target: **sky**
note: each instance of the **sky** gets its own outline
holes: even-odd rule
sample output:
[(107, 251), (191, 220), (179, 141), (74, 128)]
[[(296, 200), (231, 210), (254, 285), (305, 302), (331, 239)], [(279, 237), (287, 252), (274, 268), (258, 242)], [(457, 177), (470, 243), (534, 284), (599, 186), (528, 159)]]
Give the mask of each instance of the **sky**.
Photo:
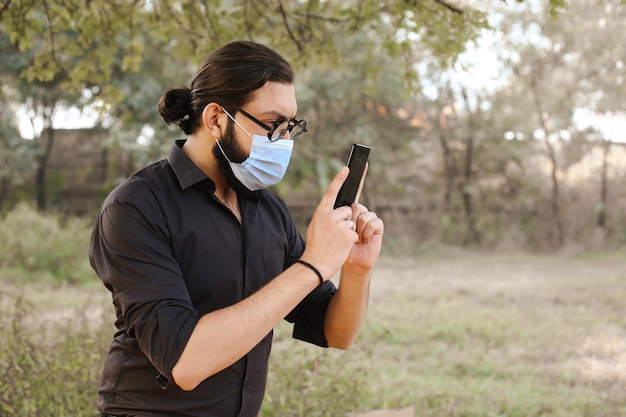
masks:
[[(76, 107), (61, 108), (54, 117), (53, 126), (56, 129), (71, 129), (90, 128), (94, 126), (98, 120), (99, 114), (92, 108), (87, 108), (82, 112)], [(27, 108), (21, 107), (15, 111), (19, 120), (19, 130), (22, 137), (26, 139), (34, 139), (35, 133), (39, 133), (43, 128), (43, 122), (41, 118), (35, 118), (34, 123), (35, 127), (29, 118)]]

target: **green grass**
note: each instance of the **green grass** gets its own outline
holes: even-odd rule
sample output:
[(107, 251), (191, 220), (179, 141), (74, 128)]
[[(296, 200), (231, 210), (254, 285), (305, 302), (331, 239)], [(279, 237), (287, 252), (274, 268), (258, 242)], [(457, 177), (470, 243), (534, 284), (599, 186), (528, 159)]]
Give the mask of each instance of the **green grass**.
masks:
[[(413, 260), (384, 259), (379, 266), (372, 289), (372, 300), (365, 325), (353, 350), (341, 353), (338, 360), (333, 352), (309, 352), (321, 361), (329, 357), (352, 373), (366, 376), (349, 399), (357, 398), (358, 410), (413, 407), (417, 416), (625, 416), (626, 414), (626, 256), (607, 264), (603, 257), (568, 258), (538, 256), (466, 254)], [(289, 328), (279, 328), (279, 337), (271, 363), (280, 363), (281, 369), (289, 367), (290, 354), (298, 355), (302, 348), (288, 337)], [(275, 378), (270, 380), (269, 395), (275, 390), (286, 390), (287, 386)], [(331, 370), (319, 378), (331, 379), (343, 376)], [(319, 393), (311, 402), (323, 400), (323, 393)]]
[[(316, 416), (345, 416), (346, 412), (411, 407), (417, 416), (486, 417), (556, 416), (561, 417), (618, 417), (626, 415), (626, 253), (592, 254), (577, 256), (478, 253), (458, 251), (413, 258), (382, 258), (372, 284), (369, 312), (356, 345), (348, 352), (318, 348), (290, 339), (291, 326), (283, 322), (276, 329), (263, 417)], [(1, 416), (9, 409), (16, 415), (91, 415), (103, 355), (112, 335), (110, 297), (99, 285), (78, 286), (31, 282), (21, 286), (9, 281), (0, 300), (0, 363), (5, 370), (0, 382)], [(20, 299), (29, 304), (15, 304)]]

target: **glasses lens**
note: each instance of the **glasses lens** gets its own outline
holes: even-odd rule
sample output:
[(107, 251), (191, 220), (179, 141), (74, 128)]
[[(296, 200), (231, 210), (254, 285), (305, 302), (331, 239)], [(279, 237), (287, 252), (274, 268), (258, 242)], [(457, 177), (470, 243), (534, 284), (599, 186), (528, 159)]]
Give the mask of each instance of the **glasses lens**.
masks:
[(295, 123), (290, 132), (290, 136), (293, 141), (303, 133), (306, 132), (306, 121), (302, 120), (300, 120)]
[(290, 139), (294, 140), (306, 131), (306, 121), (302, 120), (296, 122), (292, 121), (286, 121), (280, 124), (273, 132), (271, 137), (271, 141), (274, 141), (285, 138), (289, 132)]
[(275, 141), (284, 138), (290, 130), (290, 123), (289, 121), (285, 121), (278, 126), (277, 126), (272, 134), (271, 139), (273, 141)]

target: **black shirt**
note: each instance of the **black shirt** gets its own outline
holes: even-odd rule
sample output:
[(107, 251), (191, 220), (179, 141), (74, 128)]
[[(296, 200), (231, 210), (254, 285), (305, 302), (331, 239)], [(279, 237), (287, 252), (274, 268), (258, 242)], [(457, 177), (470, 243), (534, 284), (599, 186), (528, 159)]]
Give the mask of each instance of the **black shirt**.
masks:
[[(97, 404), (100, 411), (114, 414), (146, 416), (253, 416), (258, 414), (264, 395), (272, 334), (268, 335), (244, 357), (228, 368), (205, 380), (193, 391), (185, 392), (174, 383), (171, 373), (200, 317), (209, 312), (234, 304), (251, 295), (301, 257), (305, 246), (283, 201), (265, 189), (257, 192), (253, 198), (239, 198), (242, 222), (214, 196), (215, 185), (180, 148), (185, 141), (176, 141), (168, 158), (144, 168), (115, 189), (104, 202), (95, 224), (90, 245), (90, 262), (112, 296), (116, 314), (116, 332), (104, 365)], [(323, 321), (328, 303), (336, 289), (330, 281), (312, 291), (286, 319), (294, 324), (294, 337), (322, 346), (327, 346), (323, 330)]]

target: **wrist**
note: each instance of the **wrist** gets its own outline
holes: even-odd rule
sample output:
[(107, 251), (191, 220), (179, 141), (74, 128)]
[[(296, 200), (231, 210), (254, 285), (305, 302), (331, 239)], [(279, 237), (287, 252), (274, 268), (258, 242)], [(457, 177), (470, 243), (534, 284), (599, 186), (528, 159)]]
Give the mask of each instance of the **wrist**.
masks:
[(374, 265), (364, 264), (358, 263), (346, 262), (342, 267), (342, 273), (347, 273), (357, 275), (370, 275), (374, 269)]
[(295, 262), (302, 265), (307, 268), (315, 274), (319, 280), (319, 285), (323, 284), (325, 281), (325, 279), (322, 273), (312, 264), (308, 262), (301, 259), (299, 259), (295, 261)]

